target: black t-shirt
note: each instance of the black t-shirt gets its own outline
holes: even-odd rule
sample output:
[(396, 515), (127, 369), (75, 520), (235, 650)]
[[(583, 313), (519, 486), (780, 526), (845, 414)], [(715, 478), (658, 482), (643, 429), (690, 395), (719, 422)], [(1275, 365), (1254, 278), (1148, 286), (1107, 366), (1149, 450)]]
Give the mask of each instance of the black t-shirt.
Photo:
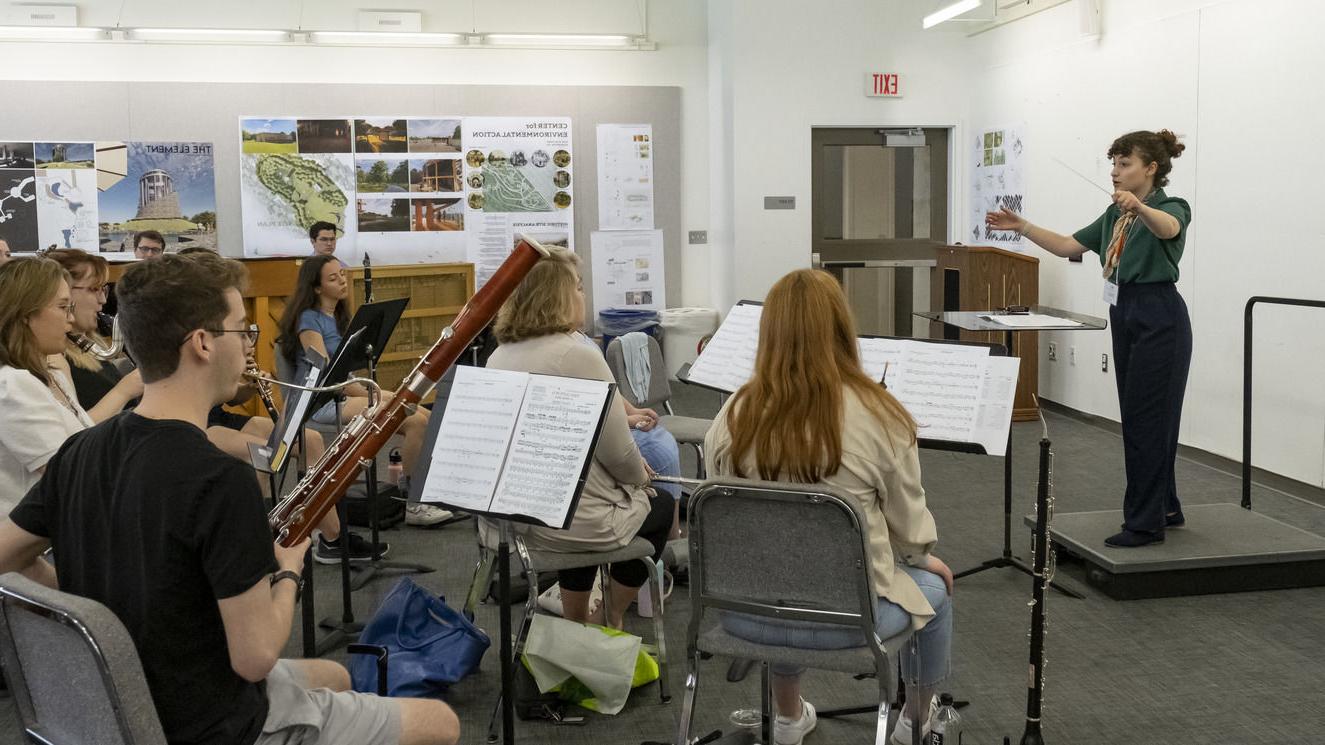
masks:
[(113, 363), (105, 361), (98, 361), (101, 367), (100, 371), (90, 371), (71, 361), (70, 366), (71, 377), (79, 403), (86, 410), (95, 407), (115, 386), (123, 377)]
[(152, 420), (127, 412), (69, 438), (49, 463), (44, 477), (9, 515), (22, 530), (51, 539), (61, 590), (102, 602), (118, 616), (135, 642), (164, 731), (171, 745), (247, 745), (257, 739), (268, 712), (264, 685), (245, 681), (231, 669), (228, 647), (217, 601), (241, 594), (278, 569), (260, 490), (251, 468), (214, 447), (196, 426), (177, 420)]

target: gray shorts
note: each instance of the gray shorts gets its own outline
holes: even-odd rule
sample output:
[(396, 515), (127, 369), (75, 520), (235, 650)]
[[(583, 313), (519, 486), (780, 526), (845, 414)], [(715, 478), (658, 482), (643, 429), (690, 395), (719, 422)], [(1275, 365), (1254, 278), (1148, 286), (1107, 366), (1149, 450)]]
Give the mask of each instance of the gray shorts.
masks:
[(401, 736), (401, 718), (399, 706), (395, 700), (356, 692), (334, 692), (328, 689), (307, 689), (299, 671), (288, 660), (279, 660), (266, 679), (269, 712), (261, 735), (254, 745), (397, 745)]

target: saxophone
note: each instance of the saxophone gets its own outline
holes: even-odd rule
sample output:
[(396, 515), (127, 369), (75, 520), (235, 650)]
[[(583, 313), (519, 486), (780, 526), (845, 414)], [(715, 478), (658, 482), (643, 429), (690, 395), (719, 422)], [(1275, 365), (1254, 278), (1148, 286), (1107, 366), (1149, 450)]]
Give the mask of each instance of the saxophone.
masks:
[[(124, 342), (118, 318), (114, 316), (112, 320), (111, 345), (106, 346), (89, 336), (71, 331), (66, 334), (67, 339), (82, 351), (91, 354), (100, 360), (107, 361), (114, 359), (122, 352)], [(105, 314), (98, 314), (102, 318), (106, 318)]]

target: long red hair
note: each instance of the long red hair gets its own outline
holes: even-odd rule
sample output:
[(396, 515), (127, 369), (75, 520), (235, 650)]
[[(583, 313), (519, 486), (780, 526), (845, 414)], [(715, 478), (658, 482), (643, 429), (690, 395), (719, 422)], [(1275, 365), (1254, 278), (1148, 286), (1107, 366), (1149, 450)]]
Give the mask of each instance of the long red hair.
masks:
[(836, 473), (841, 465), (844, 410), (843, 387), (851, 388), (884, 427), (915, 442), (917, 424), (903, 406), (878, 383), (867, 376), (861, 366), (856, 329), (839, 282), (825, 271), (797, 270), (781, 278), (768, 293), (762, 313), (755, 369), (752, 378), (734, 394), (728, 414), (733, 466), (738, 477), (743, 477), (740, 466), (751, 449), (760, 479), (813, 483)]

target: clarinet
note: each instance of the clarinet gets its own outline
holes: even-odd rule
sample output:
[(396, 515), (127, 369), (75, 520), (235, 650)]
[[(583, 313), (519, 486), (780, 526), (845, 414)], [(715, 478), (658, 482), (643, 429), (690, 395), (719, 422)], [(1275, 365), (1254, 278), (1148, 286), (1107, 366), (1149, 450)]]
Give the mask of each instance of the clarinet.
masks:
[(1033, 539), (1033, 594), (1030, 602), (1031, 614), (1026, 725), (1020, 741), (1020, 745), (1044, 745), (1041, 727), (1045, 660), (1044, 645), (1046, 618), (1045, 602), (1056, 566), (1056, 562), (1049, 533), (1053, 515), (1052, 462), (1053, 456), (1046, 423), (1040, 443), (1039, 476), (1036, 504), (1036, 521)]
[(372, 266), (369, 254), (365, 251), (363, 258), (364, 303), (372, 303), (374, 298), (372, 284)]

